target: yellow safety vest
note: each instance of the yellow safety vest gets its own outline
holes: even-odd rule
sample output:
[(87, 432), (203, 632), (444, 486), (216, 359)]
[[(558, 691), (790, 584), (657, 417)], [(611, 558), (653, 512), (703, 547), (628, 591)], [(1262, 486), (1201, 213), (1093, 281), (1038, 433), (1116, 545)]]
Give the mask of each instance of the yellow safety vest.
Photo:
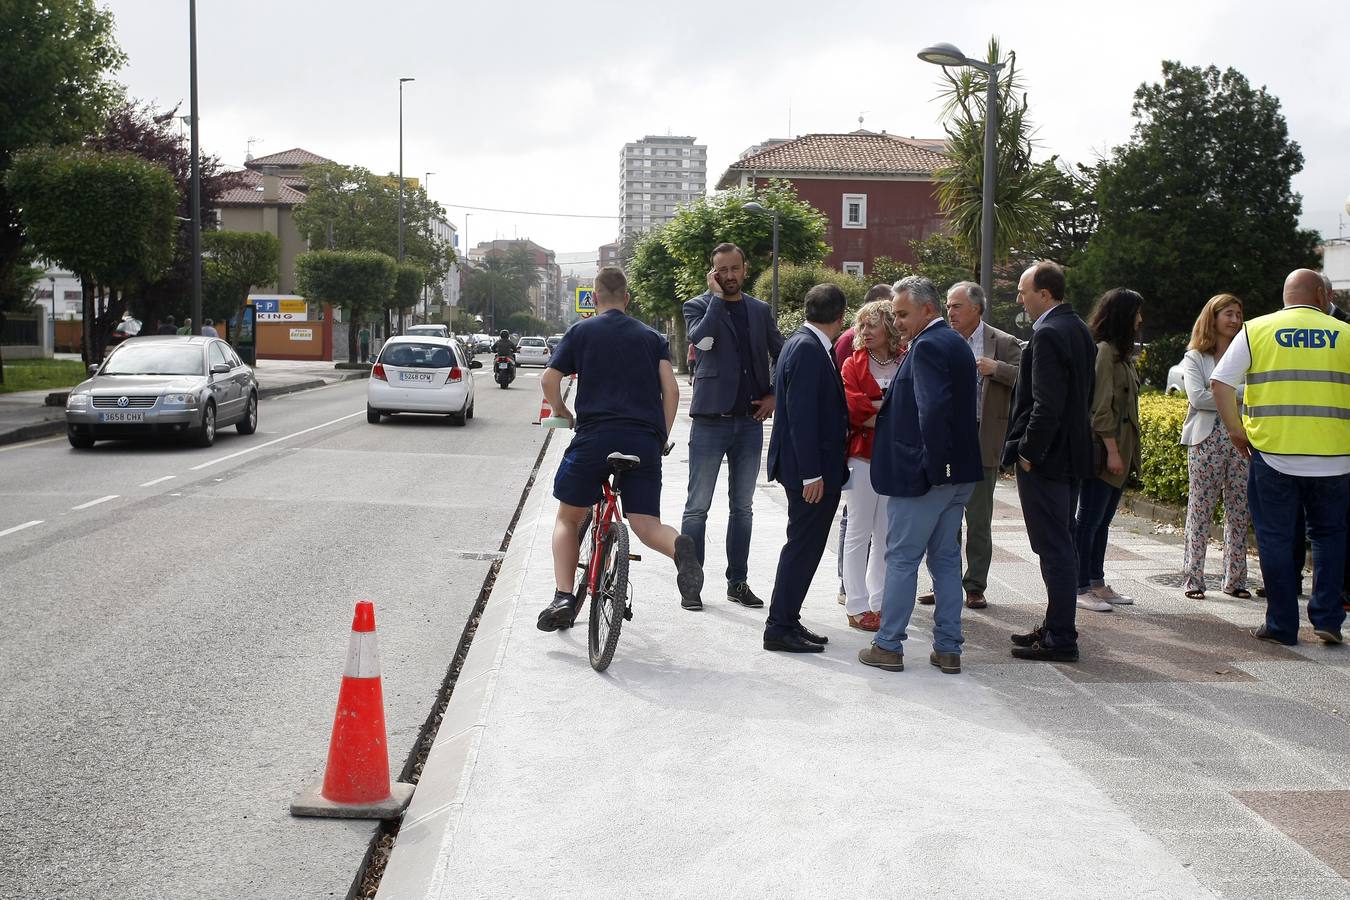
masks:
[(1243, 422), (1251, 445), (1261, 451), (1281, 455), (1336, 456), (1350, 455), (1350, 329), (1344, 323), (1311, 307), (1290, 307), (1246, 322), (1245, 327), (1252, 362), (1247, 374), (1243, 414)]

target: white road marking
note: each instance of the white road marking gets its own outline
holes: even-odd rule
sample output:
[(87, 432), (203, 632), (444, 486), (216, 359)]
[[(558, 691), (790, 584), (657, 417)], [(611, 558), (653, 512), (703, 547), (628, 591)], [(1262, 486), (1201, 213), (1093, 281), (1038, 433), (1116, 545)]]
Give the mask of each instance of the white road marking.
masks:
[(364, 414), (363, 410), (296, 432), (263, 443), (198, 465), (190, 468), (190, 471), (196, 471), (263, 449), (281, 442), (346, 420)]
[(149, 487), (175, 478), (177, 476), (170, 475), (166, 475), (141, 484), (140, 487)]
[(121, 495), (108, 495), (103, 497), (72, 507), (72, 511), (80, 511), (111, 500), (116, 499)]
[(46, 520), (33, 520), (28, 522), (0, 531), (0, 537), (4, 537), (9, 535), (43, 523)]
[(0, 452), (6, 452), (59, 441), (65, 439), (61, 437), (55, 437), (19, 443), (6, 446), (0, 447)]

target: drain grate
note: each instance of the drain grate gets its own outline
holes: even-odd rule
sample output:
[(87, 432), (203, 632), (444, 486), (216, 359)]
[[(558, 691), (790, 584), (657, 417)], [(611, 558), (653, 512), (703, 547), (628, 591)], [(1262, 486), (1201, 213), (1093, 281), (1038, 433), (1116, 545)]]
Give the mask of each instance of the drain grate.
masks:
[(500, 551), (454, 551), (452, 555), (461, 559), (471, 560), (494, 561), (501, 560), (505, 554)]

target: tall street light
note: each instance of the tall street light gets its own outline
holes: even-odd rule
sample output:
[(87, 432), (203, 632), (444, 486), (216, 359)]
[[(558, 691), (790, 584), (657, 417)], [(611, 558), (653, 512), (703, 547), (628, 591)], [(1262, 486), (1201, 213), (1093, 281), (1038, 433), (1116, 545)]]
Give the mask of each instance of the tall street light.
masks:
[(779, 213), (777, 209), (769, 209), (757, 202), (752, 201), (742, 205), (744, 210), (758, 214), (772, 214), (772, 273), (771, 306), (773, 316), (776, 323), (778, 316), (779, 279)]
[(399, 187), (397, 252), (398, 263), (402, 263), (404, 258), (404, 190), (403, 167), (403, 85), (408, 82), (415, 81), (414, 77), (400, 77), (399, 82), (399, 171), (398, 175)]
[(1006, 63), (988, 63), (968, 57), (951, 43), (939, 43), (926, 48), (917, 54), (921, 60), (945, 67), (971, 67), (986, 74), (987, 84), (985, 111), (985, 131), (981, 231), (981, 286), (986, 296), (992, 299), (993, 274), (996, 131), (999, 112), (998, 74)]
[(192, 334), (200, 333), (202, 317), (202, 274), (200, 184), (199, 125), (196, 22), (196, 0), (189, 1), (190, 34), (190, 141), (191, 147), (190, 210), (192, 238)]
[[(424, 280), (424, 293), (423, 298), (424, 306), (423, 313), (424, 321), (429, 320), (429, 283)], [(429, 179), (431, 175), (436, 174), (434, 171), (426, 171), (424, 175), (422, 186), (425, 195), (429, 198)]]

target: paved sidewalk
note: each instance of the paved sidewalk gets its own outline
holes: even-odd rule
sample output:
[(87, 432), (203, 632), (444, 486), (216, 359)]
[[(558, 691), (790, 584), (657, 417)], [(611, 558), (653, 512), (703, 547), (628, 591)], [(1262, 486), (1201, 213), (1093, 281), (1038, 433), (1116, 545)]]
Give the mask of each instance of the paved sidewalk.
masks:
[[(42, 390), (0, 394), (0, 445), (61, 434), (65, 431), (64, 406), (46, 406), (45, 401), (51, 391)], [(255, 367), (261, 398), (304, 390), (335, 382), (369, 377), (365, 370), (337, 370), (332, 362), (260, 360)], [(55, 393), (66, 394), (64, 390)]]
[[(1165, 583), (1179, 568), (1181, 547), (1122, 515), (1108, 554), (1108, 579), (1139, 602), (1108, 614), (1080, 611), (1083, 661), (1075, 665), (1024, 664), (1009, 657), (1007, 635), (1037, 623), (1044, 594), (1010, 481), (998, 485), (990, 609), (966, 614), (965, 672), (950, 677), (927, 665), (930, 610), (917, 611), (903, 674), (868, 669), (855, 660), (870, 636), (848, 628), (836, 597), (833, 545), (813, 583), (803, 614), (809, 627), (831, 638), (822, 655), (773, 654), (759, 648), (764, 613), (730, 604), (720, 594), (727, 498), (720, 491), (713, 508), (703, 613), (679, 608), (672, 564), (649, 550), (631, 568), (635, 607), (609, 671), (597, 675), (587, 665), (585, 626), (547, 635), (534, 628), (536, 612), (551, 596), (552, 475), (569, 435), (557, 433), (524, 512), (380, 887), (380, 900), (464, 897), (613, 897), (1272, 898), (1350, 898), (1350, 648), (1326, 648), (1311, 639), (1288, 649), (1254, 641), (1242, 629), (1260, 621), (1261, 605), (1217, 594), (1197, 603)], [(782, 489), (764, 482), (757, 489), (750, 583), (767, 600), (787, 518)], [(681, 417), (665, 469), (664, 518), (678, 524), (684, 496), (688, 418)]]

